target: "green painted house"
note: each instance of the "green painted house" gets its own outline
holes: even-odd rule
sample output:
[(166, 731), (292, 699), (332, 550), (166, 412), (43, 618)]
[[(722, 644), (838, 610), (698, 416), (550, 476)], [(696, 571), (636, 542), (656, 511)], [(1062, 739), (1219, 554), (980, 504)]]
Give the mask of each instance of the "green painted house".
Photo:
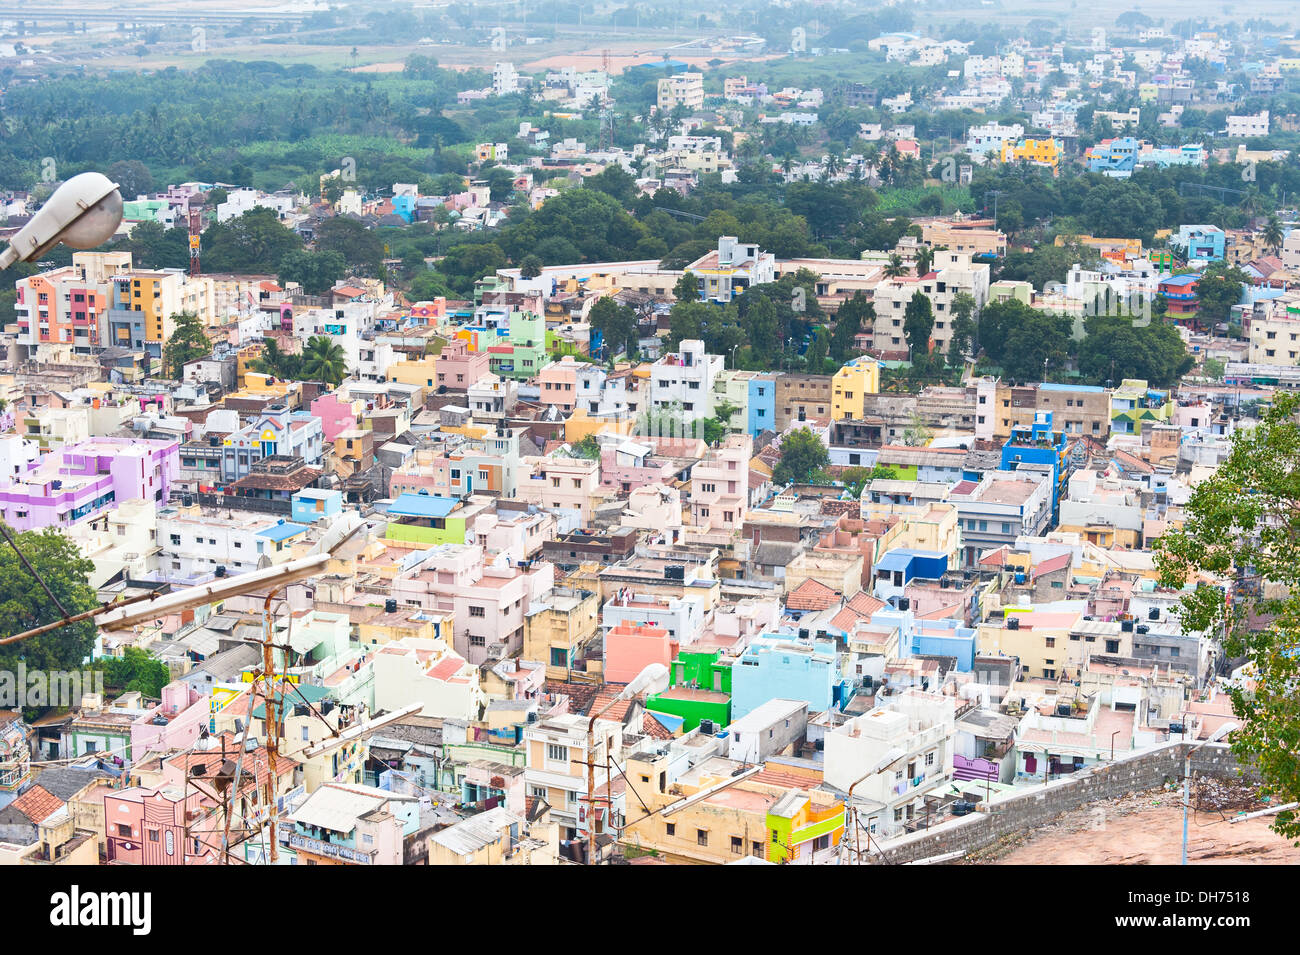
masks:
[(683, 719), (683, 731), (693, 730), (704, 720), (710, 720), (720, 729), (731, 723), (731, 666), (720, 662), (721, 652), (682, 652), (670, 665), (671, 686), (663, 693), (647, 698), (646, 706), (648, 710), (672, 715)]

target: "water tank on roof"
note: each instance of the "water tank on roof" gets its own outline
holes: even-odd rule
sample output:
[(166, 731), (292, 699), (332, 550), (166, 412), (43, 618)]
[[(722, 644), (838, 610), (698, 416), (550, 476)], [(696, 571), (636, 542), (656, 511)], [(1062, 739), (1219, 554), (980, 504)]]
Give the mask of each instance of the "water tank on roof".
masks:
[(397, 610), (397, 603), (396, 599), (385, 599), (385, 613), (395, 613)]
[(701, 735), (710, 736), (715, 733), (715, 726), (714, 721), (705, 719), (700, 721), (699, 726)]

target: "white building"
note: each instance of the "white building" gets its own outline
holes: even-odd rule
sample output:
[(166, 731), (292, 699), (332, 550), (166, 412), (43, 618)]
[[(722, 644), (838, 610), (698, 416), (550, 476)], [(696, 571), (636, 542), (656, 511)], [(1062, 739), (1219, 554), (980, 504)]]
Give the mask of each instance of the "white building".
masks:
[(950, 783), (953, 773), (954, 698), (910, 689), (896, 696), (884, 697), (881, 705), (826, 734), (824, 748), (825, 778), (828, 784), (845, 793), (853, 786), (853, 804), (858, 807), (859, 823), (873, 833), (888, 836), (900, 833), (909, 821), (924, 815), (924, 795)]
[(711, 418), (714, 413), (714, 388), (716, 380), (723, 370), (724, 357), (706, 354), (704, 342), (697, 340), (685, 340), (680, 343), (678, 352), (668, 354), (654, 363), (651, 370), (650, 389), (650, 403), (654, 410), (671, 412), (679, 407), (683, 421), (688, 422), (701, 418)]
[(456, 653), (441, 640), (406, 637), (386, 643), (377, 651), (373, 663), (376, 710), (395, 710), (416, 702), (423, 703), (422, 716), (449, 719), (477, 720), (487, 702), (480, 685), (478, 669)]
[(1257, 114), (1249, 115), (1228, 115), (1227, 120), (1227, 137), (1232, 138), (1242, 138), (1263, 137), (1269, 135), (1270, 121), (1270, 115), (1268, 110), (1264, 110)]

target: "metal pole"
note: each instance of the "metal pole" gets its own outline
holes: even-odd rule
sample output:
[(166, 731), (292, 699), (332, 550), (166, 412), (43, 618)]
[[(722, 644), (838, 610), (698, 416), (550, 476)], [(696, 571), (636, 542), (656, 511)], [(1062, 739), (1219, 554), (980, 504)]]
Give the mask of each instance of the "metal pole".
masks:
[(264, 677), (267, 681), (267, 691), (264, 697), (266, 712), (266, 745), (268, 765), (267, 805), (270, 833), (269, 862), (274, 865), (278, 860), (277, 818), (275, 804), (278, 743), (280, 730), (275, 696), (276, 692), (272, 643), (271, 601), (277, 591), (273, 589), (268, 593), (264, 603), (264, 624), (263, 661)]
[(1190, 796), (1191, 750), (1185, 755), (1183, 798), (1183, 826), (1181, 856), (1181, 866), (1187, 866), (1188, 827)]

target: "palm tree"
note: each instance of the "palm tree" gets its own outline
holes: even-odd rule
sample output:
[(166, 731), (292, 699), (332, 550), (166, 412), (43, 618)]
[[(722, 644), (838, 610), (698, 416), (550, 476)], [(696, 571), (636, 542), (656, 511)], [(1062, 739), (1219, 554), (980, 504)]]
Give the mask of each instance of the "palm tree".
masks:
[(928, 274), (933, 261), (934, 255), (933, 251), (928, 245), (920, 245), (916, 254), (916, 273), (918, 277)]
[(899, 253), (891, 253), (884, 268), (884, 275), (889, 278), (894, 278), (903, 276), (907, 274), (908, 270)]
[(1284, 239), (1283, 229), (1277, 214), (1270, 214), (1262, 232), (1261, 237), (1266, 247), (1275, 254), (1280, 250)]
[(827, 179), (832, 178), (842, 170), (844, 165), (842, 157), (838, 151), (834, 150), (823, 158), (823, 164)]
[(303, 352), (303, 373), (308, 379), (323, 381), (336, 387), (345, 378), (347, 371), (346, 356), (341, 346), (328, 337), (318, 335), (310, 338)]
[(789, 176), (795, 165), (795, 158), (792, 153), (787, 152), (783, 155), (780, 166), (785, 176)]

